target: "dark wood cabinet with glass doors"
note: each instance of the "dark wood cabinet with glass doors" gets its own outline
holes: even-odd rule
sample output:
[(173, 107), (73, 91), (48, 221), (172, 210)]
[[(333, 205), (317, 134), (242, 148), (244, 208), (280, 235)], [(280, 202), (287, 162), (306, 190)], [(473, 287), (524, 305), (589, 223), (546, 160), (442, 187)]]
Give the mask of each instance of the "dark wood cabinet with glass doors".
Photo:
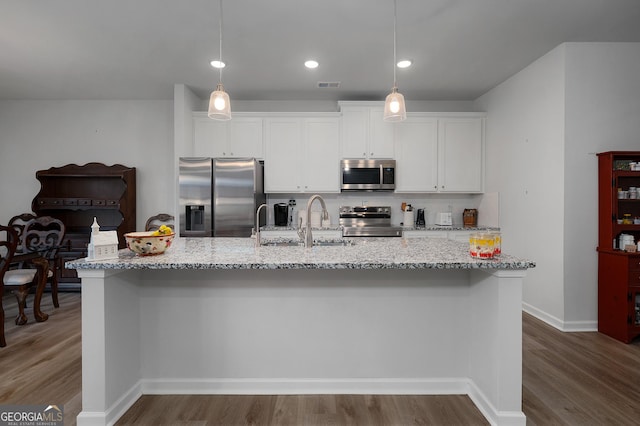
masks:
[[(117, 230), (120, 248), (126, 248), (124, 233), (136, 231), (136, 169), (118, 164), (110, 166), (100, 163), (89, 163), (84, 165), (71, 164), (38, 171), (36, 177), (42, 186), (32, 203), (32, 209), (36, 214), (52, 216), (61, 220), (66, 226), (65, 240), (59, 254), (63, 261), (86, 257), (92, 222), (96, 218), (102, 230)], [(61, 268), (59, 280), (64, 288), (66, 283), (80, 283), (76, 270)]]
[(616, 339), (628, 343), (640, 335), (640, 254), (637, 250), (637, 244), (640, 239), (640, 151), (612, 151), (598, 154), (598, 198), (599, 219), (598, 242), (598, 330)]

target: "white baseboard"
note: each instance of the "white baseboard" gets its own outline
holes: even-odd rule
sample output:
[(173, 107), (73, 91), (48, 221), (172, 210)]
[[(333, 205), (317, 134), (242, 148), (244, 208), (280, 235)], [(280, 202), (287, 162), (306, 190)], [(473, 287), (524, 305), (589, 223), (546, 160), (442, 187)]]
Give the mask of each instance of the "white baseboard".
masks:
[(451, 395), (466, 394), (490, 423), (496, 425), (523, 426), (527, 423), (523, 412), (499, 412), (474, 383), (466, 378), (416, 379), (402, 379), (231, 379), (164, 379), (142, 380), (127, 392), (105, 412), (92, 412), (82, 411), (77, 418), (77, 426), (113, 425), (138, 399), (142, 394), (159, 395), (178, 394), (182, 395), (195, 394), (256, 395), (328, 394), (368, 394), (391, 395)]
[(142, 390), (144, 394), (235, 394), (266, 395), (321, 394), (382, 394), (409, 395), (413, 394), (436, 395), (467, 394), (468, 390), (468, 380), (464, 378), (445, 378), (441, 379), (201, 379), (170, 380), (156, 379), (143, 381)]
[(95, 412), (81, 411), (77, 417), (77, 426), (95, 426), (114, 425), (121, 416), (139, 399), (142, 394), (142, 383), (138, 381), (129, 391), (125, 393), (105, 412)]
[(254, 395), (259, 394), (280, 395), (303, 394), (373, 394), (396, 395), (443, 395), (466, 394), (491, 424), (522, 426), (526, 425), (526, 419), (522, 411), (516, 412), (499, 412), (473, 382), (466, 378), (443, 378), (441, 379), (279, 379), (227, 379), (205, 380), (144, 380), (142, 386), (144, 394), (245, 394)]
[(469, 387), (468, 395), (479, 410), (489, 422), (491, 425), (510, 426), (526, 426), (526, 417), (522, 411), (511, 411), (507, 412), (503, 411), (498, 411), (495, 406), (493, 406), (481, 390), (477, 387), (473, 381), (469, 381), (468, 385)]
[(535, 317), (561, 331), (566, 332), (590, 332), (598, 330), (598, 326), (597, 321), (564, 321), (537, 308), (524, 302), (523, 301), (522, 306), (523, 311)]

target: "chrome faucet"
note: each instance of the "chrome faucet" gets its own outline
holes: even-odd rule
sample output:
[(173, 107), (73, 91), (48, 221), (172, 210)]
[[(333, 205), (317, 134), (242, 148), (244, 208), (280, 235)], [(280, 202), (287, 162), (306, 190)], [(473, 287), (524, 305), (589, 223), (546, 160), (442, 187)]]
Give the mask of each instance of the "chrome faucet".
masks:
[(302, 211), (300, 211), (299, 214), (299, 222), (297, 228), (297, 233), (298, 237), (300, 240), (300, 242), (304, 243), (305, 239), (305, 231), (303, 228), (303, 224), (302, 226), (303, 220), (302, 215)]
[(268, 207), (267, 204), (261, 204), (258, 208), (256, 212), (256, 218), (255, 245), (256, 247), (260, 247), (261, 243), (260, 238), (260, 212), (263, 207)]
[(306, 249), (313, 246), (313, 240), (311, 228), (311, 207), (314, 201), (317, 199), (320, 201), (322, 208), (322, 216), (321, 220), (328, 220), (329, 217), (325, 202), (320, 195), (317, 194), (310, 197), (307, 204), (307, 208), (306, 212), (307, 218), (305, 226), (304, 235), (304, 241)]

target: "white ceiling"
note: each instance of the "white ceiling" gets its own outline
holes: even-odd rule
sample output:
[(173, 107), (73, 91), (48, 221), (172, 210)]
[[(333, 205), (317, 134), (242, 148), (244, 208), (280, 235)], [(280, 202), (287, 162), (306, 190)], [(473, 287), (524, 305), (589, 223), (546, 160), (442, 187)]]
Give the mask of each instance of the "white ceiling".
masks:
[[(218, 0), (0, 0), (0, 99), (172, 99), (174, 83), (184, 83), (205, 99), (218, 81), (218, 73), (208, 63), (218, 56)], [(410, 100), (473, 100), (563, 42), (640, 42), (640, 0), (397, 0), (397, 27), (398, 58), (412, 58), (415, 66), (397, 72), (400, 91)], [(223, 60), (227, 63), (222, 80), (232, 100), (382, 100), (393, 84), (393, 1), (385, 0), (224, 0), (224, 31)], [(316, 89), (317, 81), (341, 81), (340, 89)], [(316, 58), (321, 66), (312, 71), (303, 68), (304, 59)]]

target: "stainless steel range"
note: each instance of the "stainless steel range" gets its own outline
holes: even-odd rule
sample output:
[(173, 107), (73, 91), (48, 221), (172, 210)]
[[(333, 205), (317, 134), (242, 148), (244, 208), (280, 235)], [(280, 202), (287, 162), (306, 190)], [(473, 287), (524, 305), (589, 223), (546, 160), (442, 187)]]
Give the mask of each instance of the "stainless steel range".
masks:
[(349, 236), (353, 237), (357, 236), (384, 237), (402, 237), (402, 227), (394, 226), (391, 225), (391, 208), (387, 206), (380, 207), (378, 206), (341, 206), (339, 212), (339, 223), (343, 228), (343, 236)]

